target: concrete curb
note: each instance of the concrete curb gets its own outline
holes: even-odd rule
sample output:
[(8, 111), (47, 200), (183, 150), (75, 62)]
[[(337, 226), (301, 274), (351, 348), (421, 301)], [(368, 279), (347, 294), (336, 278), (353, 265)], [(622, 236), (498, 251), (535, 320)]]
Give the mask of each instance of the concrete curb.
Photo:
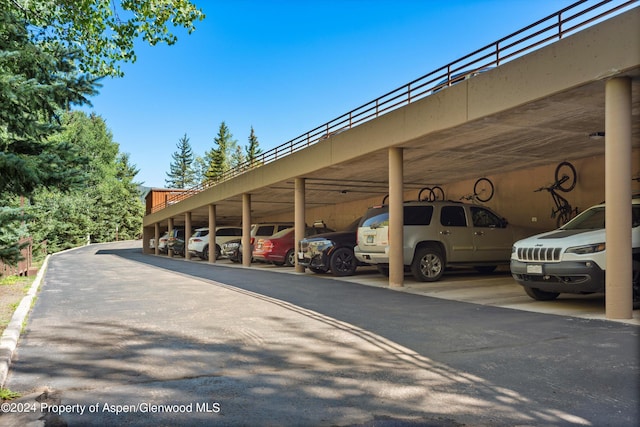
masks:
[(35, 297), (37, 293), (47, 268), (50, 255), (47, 255), (32, 284), (27, 294), (22, 300), (13, 315), (9, 324), (0, 338), (0, 387), (4, 386), (13, 354), (16, 348), (24, 322), (28, 315)]

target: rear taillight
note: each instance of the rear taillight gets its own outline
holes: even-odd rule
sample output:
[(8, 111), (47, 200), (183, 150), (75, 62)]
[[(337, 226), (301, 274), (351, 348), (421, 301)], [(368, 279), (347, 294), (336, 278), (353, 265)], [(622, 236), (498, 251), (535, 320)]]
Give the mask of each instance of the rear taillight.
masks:
[(255, 241), (255, 237), (251, 237), (250, 242), (251, 245), (253, 245)]

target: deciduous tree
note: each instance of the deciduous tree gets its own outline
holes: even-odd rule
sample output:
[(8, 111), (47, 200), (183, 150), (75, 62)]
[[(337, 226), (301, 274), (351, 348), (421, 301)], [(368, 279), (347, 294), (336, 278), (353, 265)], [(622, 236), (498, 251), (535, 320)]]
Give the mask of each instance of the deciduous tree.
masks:
[(119, 76), (123, 74), (120, 67), (121, 62), (135, 62), (134, 42), (139, 38), (152, 45), (163, 43), (171, 45), (177, 41), (177, 37), (170, 27), (183, 27), (189, 34), (195, 30), (195, 23), (205, 18), (204, 13), (188, 0), (90, 0), (0, 0), (16, 11), (27, 21), (34, 37), (54, 49), (63, 48), (74, 48), (78, 51), (77, 64), (80, 71), (96, 76)]

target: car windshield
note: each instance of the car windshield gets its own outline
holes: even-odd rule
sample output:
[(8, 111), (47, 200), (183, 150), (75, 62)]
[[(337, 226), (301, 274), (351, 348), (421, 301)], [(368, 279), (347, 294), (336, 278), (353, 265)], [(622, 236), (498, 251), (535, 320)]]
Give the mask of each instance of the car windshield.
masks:
[(208, 235), (208, 229), (204, 230), (196, 230), (196, 231), (192, 237), (194, 238), (199, 237), (204, 237)]
[(563, 230), (573, 230), (596, 229), (601, 229), (605, 228), (605, 208), (601, 206), (592, 208), (585, 211), (569, 222), (562, 227)]
[(293, 228), (286, 228), (272, 235), (271, 238), (275, 239), (280, 238), (286, 235), (292, 231), (293, 231)]
[[(589, 209), (585, 211), (563, 226), (561, 229), (566, 230), (576, 230), (599, 229), (605, 228), (605, 206), (600, 206)], [(640, 226), (640, 205), (634, 205), (632, 208), (632, 227), (636, 227)]]
[(369, 209), (363, 218), (362, 223), (360, 226), (363, 227), (377, 228), (389, 225), (389, 216), (388, 207), (386, 204), (385, 206), (373, 207)]

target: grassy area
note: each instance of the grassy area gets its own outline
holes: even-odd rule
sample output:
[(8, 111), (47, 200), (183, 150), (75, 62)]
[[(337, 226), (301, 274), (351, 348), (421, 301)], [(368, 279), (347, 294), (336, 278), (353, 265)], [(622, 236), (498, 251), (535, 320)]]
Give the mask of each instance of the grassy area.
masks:
[(26, 277), (24, 276), (8, 276), (6, 277), (0, 277), (0, 335), (2, 334), (9, 323), (14, 312), (29, 289), (35, 278), (35, 276)]

